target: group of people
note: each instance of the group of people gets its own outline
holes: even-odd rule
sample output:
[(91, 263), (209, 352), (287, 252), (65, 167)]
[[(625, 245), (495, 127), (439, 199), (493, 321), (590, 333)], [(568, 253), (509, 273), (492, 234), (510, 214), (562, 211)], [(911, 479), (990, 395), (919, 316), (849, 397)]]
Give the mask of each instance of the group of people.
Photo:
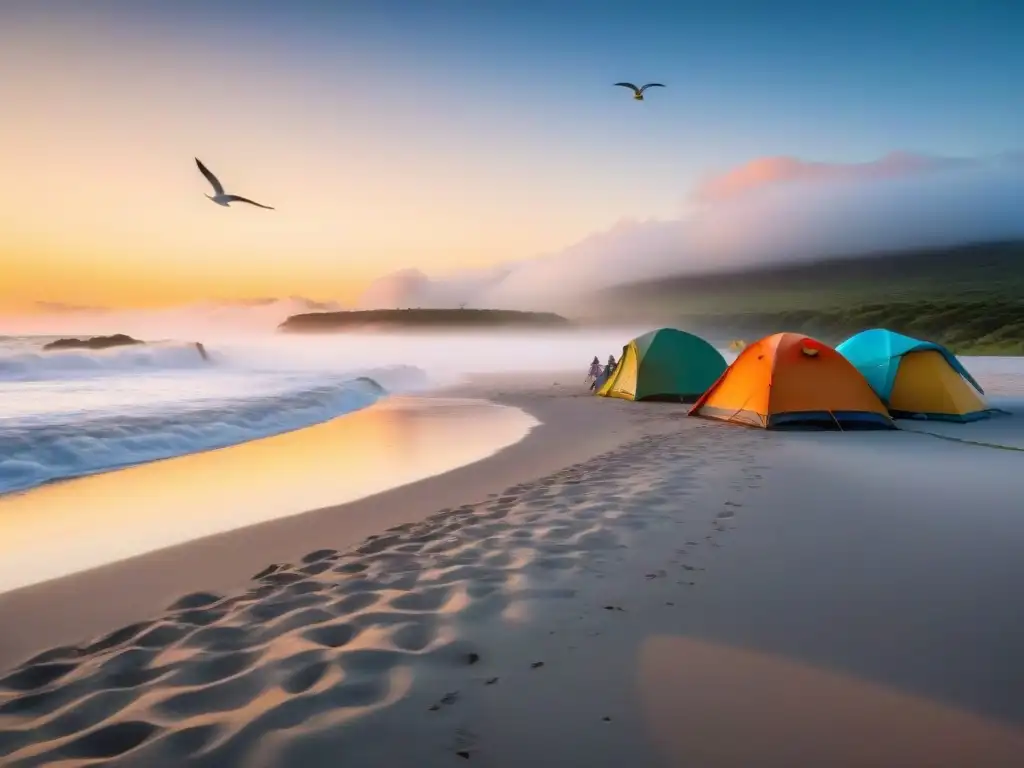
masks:
[(586, 381), (590, 381), (590, 391), (596, 391), (601, 387), (611, 374), (617, 364), (614, 355), (609, 355), (607, 362), (602, 369), (598, 356), (594, 357), (591, 363)]

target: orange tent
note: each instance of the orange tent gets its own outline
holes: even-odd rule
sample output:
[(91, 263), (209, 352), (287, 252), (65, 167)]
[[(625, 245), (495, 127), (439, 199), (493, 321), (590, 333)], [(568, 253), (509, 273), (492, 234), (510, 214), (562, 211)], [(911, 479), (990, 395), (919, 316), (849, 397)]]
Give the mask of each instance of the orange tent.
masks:
[(744, 348), (729, 368), (694, 405), (689, 414), (766, 428), (794, 426), (838, 429), (895, 428), (886, 408), (858, 370), (835, 349), (810, 337), (793, 333), (780, 333), (765, 338)]

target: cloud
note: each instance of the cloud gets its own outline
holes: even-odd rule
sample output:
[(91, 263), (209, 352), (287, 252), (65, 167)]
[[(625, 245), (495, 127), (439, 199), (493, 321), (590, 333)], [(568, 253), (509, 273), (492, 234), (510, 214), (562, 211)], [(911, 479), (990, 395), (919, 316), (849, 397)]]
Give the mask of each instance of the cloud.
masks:
[(107, 311), (104, 307), (80, 305), (40, 300), (33, 303), (37, 311), (52, 313), (101, 312)]
[(865, 181), (915, 176), (937, 171), (975, 166), (978, 161), (973, 159), (936, 157), (906, 152), (892, 152), (874, 161), (852, 164), (813, 162), (785, 156), (758, 158), (728, 172), (705, 179), (693, 193), (697, 201), (712, 202), (732, 199), (758, 188), (794, 182), (813, 182), (822, 183), (852, 181)]
[(357, 309), (446, 308), (453, 308), (461, 305), (476, 306), (473, 300), (483, 296), (511, 277), (518, 268), (517, 264), (504, 264), (492, 268), (461, 271), (434, 278), (415, 268), (401, 270), (376, 279), (363, 291), (356, 304)]
[(361, 306), (372, 307), (379, 293), (387, 293), (391, 306), (481, 306), (507, 308), (573, 309), (597, 288), (663, 276), (726, 270), (756, 265), (1024, 237), (1024, 152), (981, 158), (951, 158), (895, 151), (869, 163), (824, 163), (784, 157), (760, 158), (705, 180), (693, 190), (694, 209), (685, 219), (636, 221), (624, 220), (557, 253), (507, 264), (487, 272), (432, 277), (420, 272), (382, 278), (365, 296)]
[(469, 303), (472, 297), (479, 295), (508, 277), (513, 267), (503, 265), (495, 268), (483, 270), (468, 270), (433, 279), (418, 269), (406, 269), (395, 272), (373, 281), (358, 299), (357, 308), (364, 309), (438, 308), (453, 307)]

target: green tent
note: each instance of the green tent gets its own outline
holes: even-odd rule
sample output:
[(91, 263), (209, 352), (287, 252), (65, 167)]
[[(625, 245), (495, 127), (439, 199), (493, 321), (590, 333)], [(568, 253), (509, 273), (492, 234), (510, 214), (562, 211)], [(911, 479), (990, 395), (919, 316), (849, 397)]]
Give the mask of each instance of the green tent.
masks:
[(706, 341), (692, 334), (672, 328), (662, 328), (644, 334), (630, 341), (623, 349), (622, 356), (613, 372), (599, 389), (596, 394), (630, 400), (667, 400), (683, 402), (695, 402), (725, 371), (728, 365), (721, 353)]

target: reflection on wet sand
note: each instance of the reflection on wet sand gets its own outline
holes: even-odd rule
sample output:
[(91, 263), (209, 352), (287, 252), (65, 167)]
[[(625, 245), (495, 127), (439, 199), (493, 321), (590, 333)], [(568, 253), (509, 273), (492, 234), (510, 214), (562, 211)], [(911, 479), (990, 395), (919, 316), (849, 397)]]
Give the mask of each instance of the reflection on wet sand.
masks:
[(205, 536), (368, 496), (476, 461), (522, 439), (538, 422), (522, 411), (481, 401), (449, 399), (393, 398), (364, 410), (313, 427), (215, 451), (181, 457), (47, 486), (19, 495), (0, 498), (0, 592), (42, 581)]
[(795, 766), (829, 766), (833, 768), (867, 768), (908, 767), (947, 768), (1020, 766), (1024, 750), (1024, 731), (896, 690), (776, 656), (674, 636), (649, 637), (640, 650), (638, 685), (646, 722), (667, 766), (692, 765), (704, 768), (791, 768)]

